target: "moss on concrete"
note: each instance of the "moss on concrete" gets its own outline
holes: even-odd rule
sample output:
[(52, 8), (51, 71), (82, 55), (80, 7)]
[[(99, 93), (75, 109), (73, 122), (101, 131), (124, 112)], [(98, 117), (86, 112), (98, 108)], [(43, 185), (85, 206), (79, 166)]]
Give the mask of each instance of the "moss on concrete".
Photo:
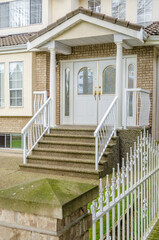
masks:
[(70, 214), (77, 209), (88, 203), (97, 197), (98, 193), (98, 187), (93, 185), (88, 184), (71, 182), (51, 179), (42, 179), (40, 180), (31, 182), (23, 184), (7, 189), (0, 191), (0, 208), (4, 208), (10, 210), (23, 212), (41, 215), (45, 216), (49, 216), (61, 219)]

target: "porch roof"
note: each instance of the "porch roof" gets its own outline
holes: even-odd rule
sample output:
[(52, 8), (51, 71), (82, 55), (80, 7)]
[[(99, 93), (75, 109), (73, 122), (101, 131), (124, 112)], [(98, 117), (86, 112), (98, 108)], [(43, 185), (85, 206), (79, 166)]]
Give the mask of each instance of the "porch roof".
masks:
[(109, 16), (106, 15), (101, 13), (93, 12), (92, 10), (86, 9), (82, 7), (79, 7), (79, 8), (75, 10), (70, 12), (63, 17), (59, 19), (55, 22), (49, 25), (45, 28), (36, 33), (35, 35), (30, 37), (29, 40), (31, 42), (40, 36), (46, 33), (55, 28), (61, 24), (68, 20), (74, 16), (80, 13), (84, 14), (85, 15), (93, 17), (97, 19), (104, 20), (102, 21), (108, 22), (124, 27), (138, 31), (142, 30), (140, 29), (145, 27), (141, 26), (143, 25), (134, 24), (128, 21), (123, 20)]
[[(137, 46), (141, 45), (147, 37), (147, 35), (142, 25), (134, 24), (127, 21), (122, 20), (105, 15), (105, 14), (93, 12), (92, 10), (85, 9), (81, 7), (67, 14), (55, 22), (49, 25), (45, 28), (38, 32), (33, 36), (29, 38), (28, 49), (29, 50), (46, 47), (47, 44), (52, 41), (58, 41), (66, 45), (70, 46), (75, 46), (78, 44), (77, 39), (83, 41), (78, 45), (85, 45), (101, 43), (114, 42), (114, 35), (120, 35), (125, 36), (124, 40), (128, 47)], [(88, 26), (88, 24), (96, 27), (95, 34), (89, 35), (88, 32), (91, 32), (84, 24)], [(79, 32), (82, 33), (80, 37), (77, 29), (79, 26), (85, 30)], [(73, 29), (76, 29), (76, 30), (72, 39), (72, 35), (68, 32)], [(65, 39), (65, 33), (68, 36)], [(94, 42), (92, 44), (92, 36)], [(64, 36), (61, 38), (62, 34)]]

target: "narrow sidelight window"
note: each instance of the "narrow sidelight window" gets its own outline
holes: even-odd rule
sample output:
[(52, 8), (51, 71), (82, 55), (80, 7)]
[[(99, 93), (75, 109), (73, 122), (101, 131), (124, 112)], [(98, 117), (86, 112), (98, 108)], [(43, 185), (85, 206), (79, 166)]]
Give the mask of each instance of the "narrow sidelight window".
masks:
[(142, 24), (148, 23), (152, 21), (152, 0), (137, 0), (137, 23)]
[(2, 63), (0, 63), (0, 107), (4, 107), (4, 64)]
[(93, 10), (95, 12), (101, 12), (101, 0), (88, 0), (88, 9)]
[(115, 90), (116, 74), (116, 70), (114, 66), (109, 66), (105, 68), (103, 72), (102, 88), (102, 93), (105, 94), (115, 94)]
[(69, 92), (70, 86), (70, 70), (71, 69), (67, 68), (65, 70), (65, 116), (69, 116), (69, 104), (70, 100), (69, 102), (69, 96), (70, 98), (69, 94), (70, 90)]
[(18, 107), (22, 106), (23, 88), (23, 62), (13, 62), (9, 64), (9, 82), (10, 100), (10, 106), (13, 107)]
[(79, 71), (78, 76), (78, 95), (89, 95), (93, 94), (93, 73), (91, 69), (87, 67), (84, 67)]
[(112, 15), (113, 17), (125, 20), (126, 16), (126, 0), (112, 0)]
[[(128, 67), (128, 88), (134, 88), (134, 82), (135, 66), (132, 64), (131, 63)], [(133, 117), (133, 92), (129, 92), (129, 100), (128, 98), (129, 104), (129, 117)]]

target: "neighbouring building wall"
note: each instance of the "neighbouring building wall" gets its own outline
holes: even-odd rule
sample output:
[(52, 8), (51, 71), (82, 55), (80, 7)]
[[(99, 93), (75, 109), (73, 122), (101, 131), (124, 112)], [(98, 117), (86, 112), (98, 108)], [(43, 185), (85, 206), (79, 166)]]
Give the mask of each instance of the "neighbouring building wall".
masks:
[[(152, 97), (153, 89), (153, 81), (157, 81), (153, 78), (155, 78), (154, 73), (154, 64), (155, 60), (154, 51), (154, 47), (135, 47), (134, 49), (130, 50), (123, 49), (123, 55), (137, 55), (137, 86), (138, 88), (142, 88), (150, 91), (151, 93), (151, 107), (150, 120), (150, 124), (152, 124), (152, 117), (153, 95)], [(60, 124), (60, 61), (63, 60), (83, 59), (102, 57), (115, 57), (116, 55), (116, 46), (113, 42), (109, 44), (94, 45), (73, 47), (72, 52), (72, 54), (68, 56), (61, 55), (57, 55), (57, 64), (58, 62), (57, 71), (57, 84), (56, 88), (57, 96), (56, 94), (57, 110), (57, 124)]]

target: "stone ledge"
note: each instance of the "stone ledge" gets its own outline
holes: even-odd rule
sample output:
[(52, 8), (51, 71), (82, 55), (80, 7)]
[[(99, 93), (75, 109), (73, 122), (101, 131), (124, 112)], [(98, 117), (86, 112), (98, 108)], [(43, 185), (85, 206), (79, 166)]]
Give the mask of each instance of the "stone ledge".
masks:
[(89, 184), (77, 183), (65, 181), (49, 179), (42, 179), (40, 180), (31, 182), (24, 184), (19, 185), (5, 190), (0, 190), (0, 208), (10, 210), (17, 212), (36, 214), (37, 215), (56, 218), (59, 219), (63, 219), (67, 216), (74, 212), (81, 207), (89, 203), (98, 196), (98, 186), (91, 185)]

